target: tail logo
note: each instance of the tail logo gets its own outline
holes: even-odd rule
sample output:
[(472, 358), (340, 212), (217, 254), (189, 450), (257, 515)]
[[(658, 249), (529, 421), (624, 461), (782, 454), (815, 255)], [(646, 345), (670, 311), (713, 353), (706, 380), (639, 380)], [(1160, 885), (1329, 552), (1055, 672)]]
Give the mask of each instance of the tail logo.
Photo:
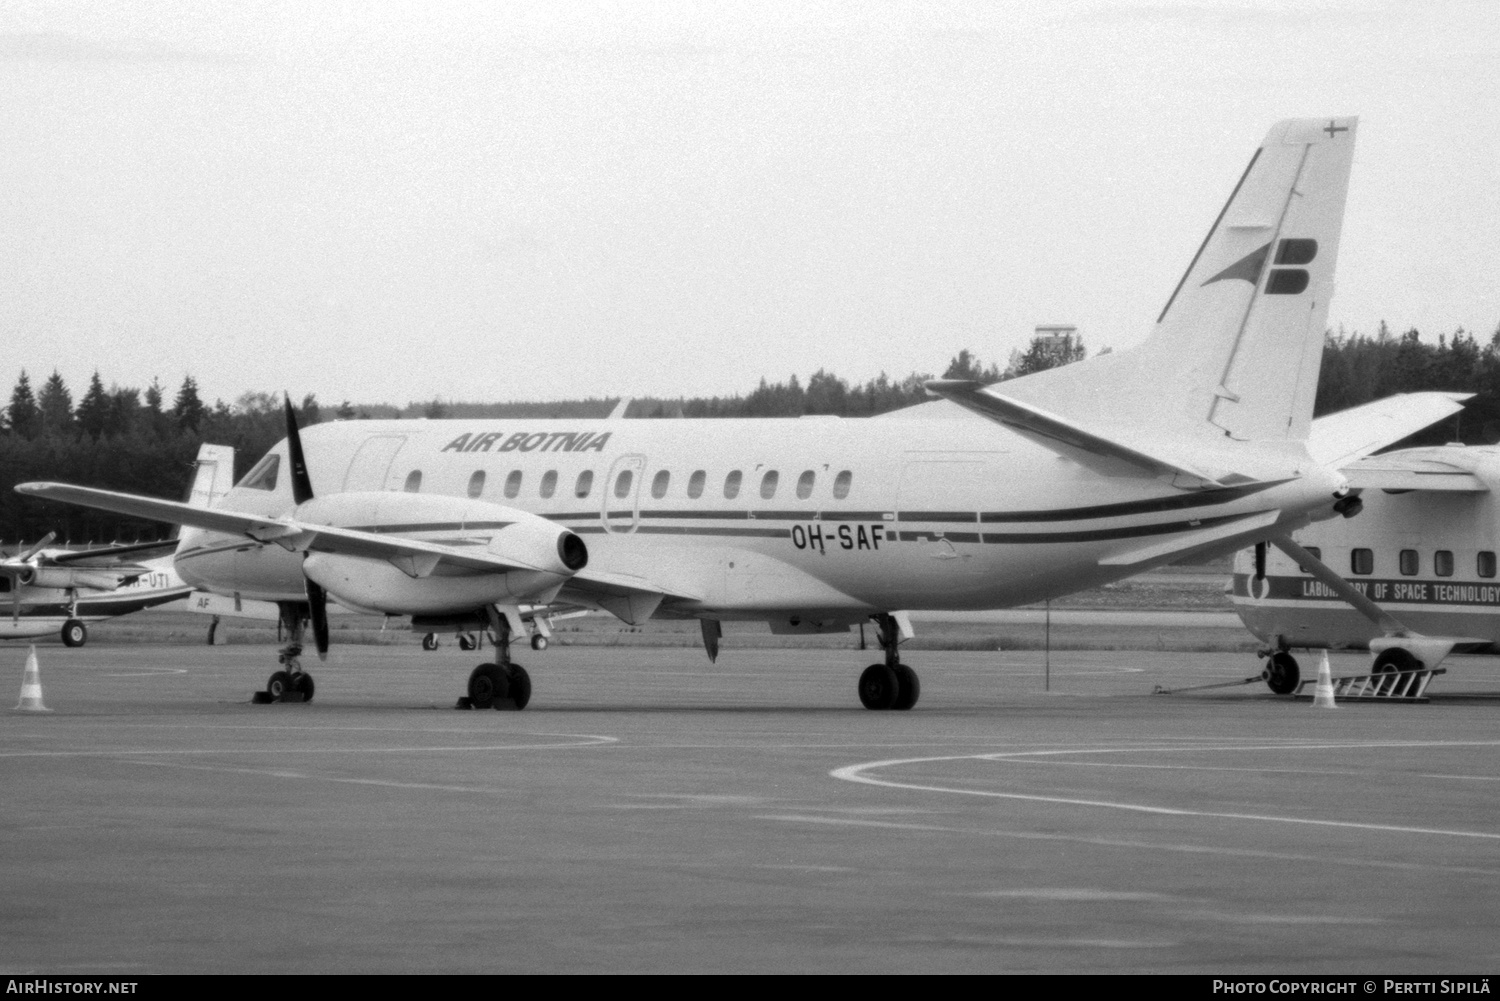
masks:
[(1278, 245), (1273, 267), (1265, 287), (1265, 293), (1269, 295), (1298, 295), (1307, 288), (1310, 278), (1308, 271), (1299, 267), (1279, 267), (1281, 265), (1303, 265), (1311, 263), (1316, 257), (1318, 245), (1316, 240), (1305, 238), (1287, 238), (1281, 240)]
[(1253, 286), (1258, 283), (1271, 244), (1267, 243), (1203, 282), (1203, 286), (1222, 280), (1235, 279), (1245, 280)]
[[(1304, 238), (1284, 238), (1278, 243), (1272, 268), (1264, 290), (1267, 295), (1294, 295), (1306, 290), (1310, 280), (1309, 272), (1299, 267), (1282, 267), (1282, 265), (1307, 265), (1315, 259), (1318, 247), (1317, 240)], [(1267, 243), (1203, 282), (1204, 286), (1221, 280), (1236, 279), (1245, 280), (1253, 286), (1258, 284), (1271, 244)]]

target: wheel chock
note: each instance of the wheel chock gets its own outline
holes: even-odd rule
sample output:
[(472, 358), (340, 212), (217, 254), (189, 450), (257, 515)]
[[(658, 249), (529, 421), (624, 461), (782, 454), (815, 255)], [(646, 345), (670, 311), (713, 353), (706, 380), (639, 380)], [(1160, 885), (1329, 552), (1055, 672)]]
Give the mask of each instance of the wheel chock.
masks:
[(457, 710), (472, 710), (474, 707), (471, 699), (467, 696), (459, 696), (454, 707)]
[(303, 703), (307, 701), (305, 694), (301, 692), (286, 691), (281, 697), (275, 697), (263, 690), (252, 693), (251, 703), (259, 705), (278, 703)]

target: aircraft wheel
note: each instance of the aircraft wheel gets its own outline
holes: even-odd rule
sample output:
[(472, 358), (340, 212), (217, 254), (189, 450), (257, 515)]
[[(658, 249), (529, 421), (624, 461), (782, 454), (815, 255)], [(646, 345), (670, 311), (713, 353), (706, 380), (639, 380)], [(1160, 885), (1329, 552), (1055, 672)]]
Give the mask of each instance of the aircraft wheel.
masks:
[(300, 672), (291, 678), (291, 691), (303, 694), (304, 702), (312, 702), (315, 691), (315, 685), (313, 677), (308, 672)]
[(548, 638), (540, 634), (532, 636), (530, 643), (533, 650), (540, 651), (546, 650), (549, 644)]
[(858, 690), (860, 699), (865, 708), (873, 710), (883, 710), (893, 708), (900, 693), (900, 687), (895, 670), (882, 663), (878, 663), (868, 666), (859, 679)]
[(458, 643), (461, 650), (468, 651), (475, 649), (476, 644), (471, 634), (458, 633)]
[(504, 670), (496, 664), (484, 663), (475, 668), (468, 681), (468, 696), (474, 708), (491, 708), (498, 701), (506, 699), (509, 695), (509, 680)]
[(423, 650), (431, 652), (439, 648), (439, 642), (435, 633), (430, 632), (424, 635), (421, 644)]
[(1297, 661), (1287, 651), (1278, 651), (1269, 658), (1268, 665), (1263, 675), (1272, 692), (1278, 694), (1290, 694), (1295, 691), (1300, 679), (1300, 669)]
[(529, 702), (532, 690), (531, 680), (527, 671), (521, 666), (517, 664), (511, 664), (509, 670), (509, 689), (508, 698), (496, 701), (494, 708), (499, 709), (512, 708), (516, 710), (523, 710)]
[(1409, 651), (1402, 648), (1389, 648), (1377, 655), (1372, 666), (1372, 674), (1380, 674), (1422, 669), (1425, 665)]
[(69, 619), (64, 624), (61, 630), (61, 639), (65, 646), (73, 648), (84, 646), (87, 640), (87, 630), (84, 623), (76, 619)]
[(289, 673), (285, 671), (276, 671), (269, 678), (265, 690), (267, 695), (273, 700), (279, 699), (287, 693), (291, 688), (292, 681)]
[(898, 684), (898, 694), (892, 705), (893, 710), (910, 710), (917, 702), (920, 695), (920, 684), (916, 672), (910, 667), (904, 664), (898, 664), (893, 668)]

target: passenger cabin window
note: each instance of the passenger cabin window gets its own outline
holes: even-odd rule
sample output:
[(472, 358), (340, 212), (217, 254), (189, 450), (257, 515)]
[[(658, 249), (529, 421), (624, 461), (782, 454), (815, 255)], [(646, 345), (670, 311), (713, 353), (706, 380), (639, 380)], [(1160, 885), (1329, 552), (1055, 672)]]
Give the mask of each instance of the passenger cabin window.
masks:
[(404, 491), (415, 493), (420, 491), (422, 482), (422, 472), (419, 470), (413, 470), (407, 476), (404, 485)]
[[(1304, 547), (1313, 558), (1321, 561), (1322, 556), (1320, 547), (1308, 546)], [(1308, 568), (1299, 563), (1298, 570), (1302, 573), (1309, 573)]]
[(658, 499), (663, 498), (666, 494), (669, 486), (670, 478), (670, 473), (666, 470), (660, 470), (654, 476), (651, 489), (652, 497)]
[(558, 474), (556, 470), (549, 470), (543, 476), (540, 485), (540, 496), (545, 499), (550, 498), (554, 495), (556, 488), (558, 478)]
[(687, 491), (689, 499), (695, 499), (700, 498), (704, 490), (706, 479), (706, 472), (703, 470), (696, 470), (691, 474)]
[(833, 494), (834, 498), (841, 500), (846, 498), (849, 492), (852, 480), (852, 472), (848, 470), (844, 470), (839, 473), (834, 481)]
[(277, 483), (280, 459), (278, 454), (268, 454), (246, 475), (239, 485), (244, 488), (268, 491), (274, 491)]
[(799, 499), (807, 499), (811, 494), (814, 486), (815, 478), (815, 472), (811, 470), (806, 470), (799, 477), (796, 490), (796, 494)]
[(1476, 568), (1478, 576), (1482, 578), (1494, 578), (1496, 574), (1497, 563), (1495, 551), (1480, 551), (1477, 555)]
[(770, 499), (774, 497), (778, 486), (779, 478), (779, 472), (772, 470), (764, 474), (760, 487), (760, 494), (763, 499)]
[(1368, 575), (1373, 573), (1374, 568), (1373, 551), (1367, 548), (1356, 548), (1351, 550), (1351, 569), (1354, 574), (1361, 575)]
[(633, 472), (628, 469), (621, 471), (618, 476), (614, 488), (614, 494), (618, 499), (623, 499), (629, 496), (633, 480)]
[(575, 496), (580, 499), (587, 498), (591, 492), (594, 472), (586, 470), (580, 473), (575, 484)]
[(1434, 573), (1440, 577), (1452, 577), (1454, 572), (1454, 560), (1452, 551), (1439, 550), (1434, 553)]
[(740, 490), (742, 479), (742, 473), (738, 470), (733, 470), (726, 477), (724, 487), (724, 495), (726, 499), (733, 499), (737, 497)]
[(1402, 575), (1409, 576), (1414, 576), (1418, 574), (1420, 569), (1418, 552), (1410, 549), (1402, 549), (1399, 554), (1399, 570)]
[(486, 473), (482, 470), (474, 472), (470, 477), (467, 488), (467, 496), (470, 498), (479, 498), (482, 494), (486, 479)]
[(517, 497), (520, 491), (522, 480), (522, 470), (512, 470), (508, 475), (504, 487), (504, 496), (509, 499)]

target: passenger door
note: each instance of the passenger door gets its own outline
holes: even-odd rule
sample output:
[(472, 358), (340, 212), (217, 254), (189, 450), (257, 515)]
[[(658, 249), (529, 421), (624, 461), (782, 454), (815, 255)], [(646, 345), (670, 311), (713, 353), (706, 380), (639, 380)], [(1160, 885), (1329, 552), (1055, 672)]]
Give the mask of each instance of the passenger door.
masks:
[(645, 455), (629, 454), (620, 457), (611, 467), (602, 492), (602, 519), (605, 532), (627, 534), (636, 531), (639, 518), (639, 497), (646, 460)]

